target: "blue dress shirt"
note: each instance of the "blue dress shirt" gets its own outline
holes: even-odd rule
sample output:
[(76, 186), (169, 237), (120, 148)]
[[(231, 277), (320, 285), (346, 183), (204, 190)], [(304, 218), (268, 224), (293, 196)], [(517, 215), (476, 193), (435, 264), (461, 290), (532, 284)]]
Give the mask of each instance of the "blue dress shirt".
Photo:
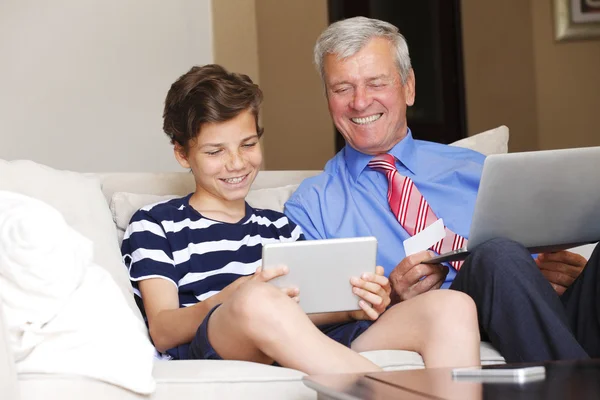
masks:
[[(305, 180), (285, 204), (284, 214), (301, 227), (307, 239), (341, 238), (363, 236), (375, 236), (378, 241), (377, 264), (384, 266), (386, 277), (405, 256), (403, 242), (409, 235), (391, 212), (387, 199), (388, 181), (384, 174), (371, 169), (367, 165), (372, 156), (361, 153), (347, 145), (326, 164), (323, 173)], [(411, 178), (438, 218), (443, 218), (445, 225), (454, 232), (468, 239), (468, 235), (485, 156), (473, 150), (413, 139), (409, 129), (407, 136), (391, 149), (390, 153), (397, 158), (396, 166), (400, 174)], [(457, 273), (451, 268), (443, 287), (447, 288)]]

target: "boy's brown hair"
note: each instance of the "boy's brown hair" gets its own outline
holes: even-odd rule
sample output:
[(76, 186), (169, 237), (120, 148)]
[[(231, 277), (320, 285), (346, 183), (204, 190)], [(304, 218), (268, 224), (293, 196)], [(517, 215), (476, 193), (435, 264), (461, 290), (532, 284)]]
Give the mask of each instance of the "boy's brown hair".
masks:
[(190, 142), (197, 138), (203, 124), (208, 123), (223, 122), (233, 119), (245, 110), (250, 110), (255, 117), (258, 136), (262, 136), (263, 130), (258, 124), (259, 110), (263, 97), (262, 91), (247, 75), (228, 72), (224, 67), (214, 64), (210, 64), (202, 66), (195, 66), (173, 83), (166, 97), (163, 118), (163, 130), (170, 137), (172, 145), (178, 144), (188, 151)]

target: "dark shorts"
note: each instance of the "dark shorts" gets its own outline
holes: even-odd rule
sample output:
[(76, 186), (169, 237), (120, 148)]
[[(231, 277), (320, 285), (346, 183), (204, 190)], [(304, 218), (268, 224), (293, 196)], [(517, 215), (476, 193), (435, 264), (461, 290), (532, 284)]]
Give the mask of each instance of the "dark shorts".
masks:
[[(374, 323), (371, 321), (355, 321), (353, 322), (329, 324), (318, 326), (319, 330), (335, 341), (349, 348), (352, 342), (369, 328)], [(208, 323), (212, 314), (219, 306), (218, 305), (211, 309), (199, 327), (194, 338), (189, 346), (189, 359), (207, 359), (220, 360), (222, 359), (210, 343), (208, 339)]]

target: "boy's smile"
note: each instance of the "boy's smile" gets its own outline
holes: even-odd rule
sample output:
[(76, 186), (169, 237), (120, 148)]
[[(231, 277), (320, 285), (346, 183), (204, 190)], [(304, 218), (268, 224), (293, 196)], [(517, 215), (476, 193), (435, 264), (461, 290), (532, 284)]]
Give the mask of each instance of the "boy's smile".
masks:
[(228, 178), (222, 178), (223, 181), (231, 185), (236, 185), (242, 182), (243, 180), (245, 183), (245, 180), (249, 175), (250, 174), (246, 174), (246, 175), (238, 177)]

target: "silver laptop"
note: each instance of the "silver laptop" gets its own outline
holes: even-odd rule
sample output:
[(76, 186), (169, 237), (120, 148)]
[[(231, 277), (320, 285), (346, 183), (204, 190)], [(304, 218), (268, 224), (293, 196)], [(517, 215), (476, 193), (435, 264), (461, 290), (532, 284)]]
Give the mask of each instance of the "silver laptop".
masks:
[(522, 244), (532, 253), (559, 251), (580, 245), (600, 241), (600, 147), (579, 148), (490, 155), (485, 160), (467, 245), (461, 249), (435, 257), (426, 263), (434, 263), (464, 260), (473, 248), (493, 238), (507, 238)]

